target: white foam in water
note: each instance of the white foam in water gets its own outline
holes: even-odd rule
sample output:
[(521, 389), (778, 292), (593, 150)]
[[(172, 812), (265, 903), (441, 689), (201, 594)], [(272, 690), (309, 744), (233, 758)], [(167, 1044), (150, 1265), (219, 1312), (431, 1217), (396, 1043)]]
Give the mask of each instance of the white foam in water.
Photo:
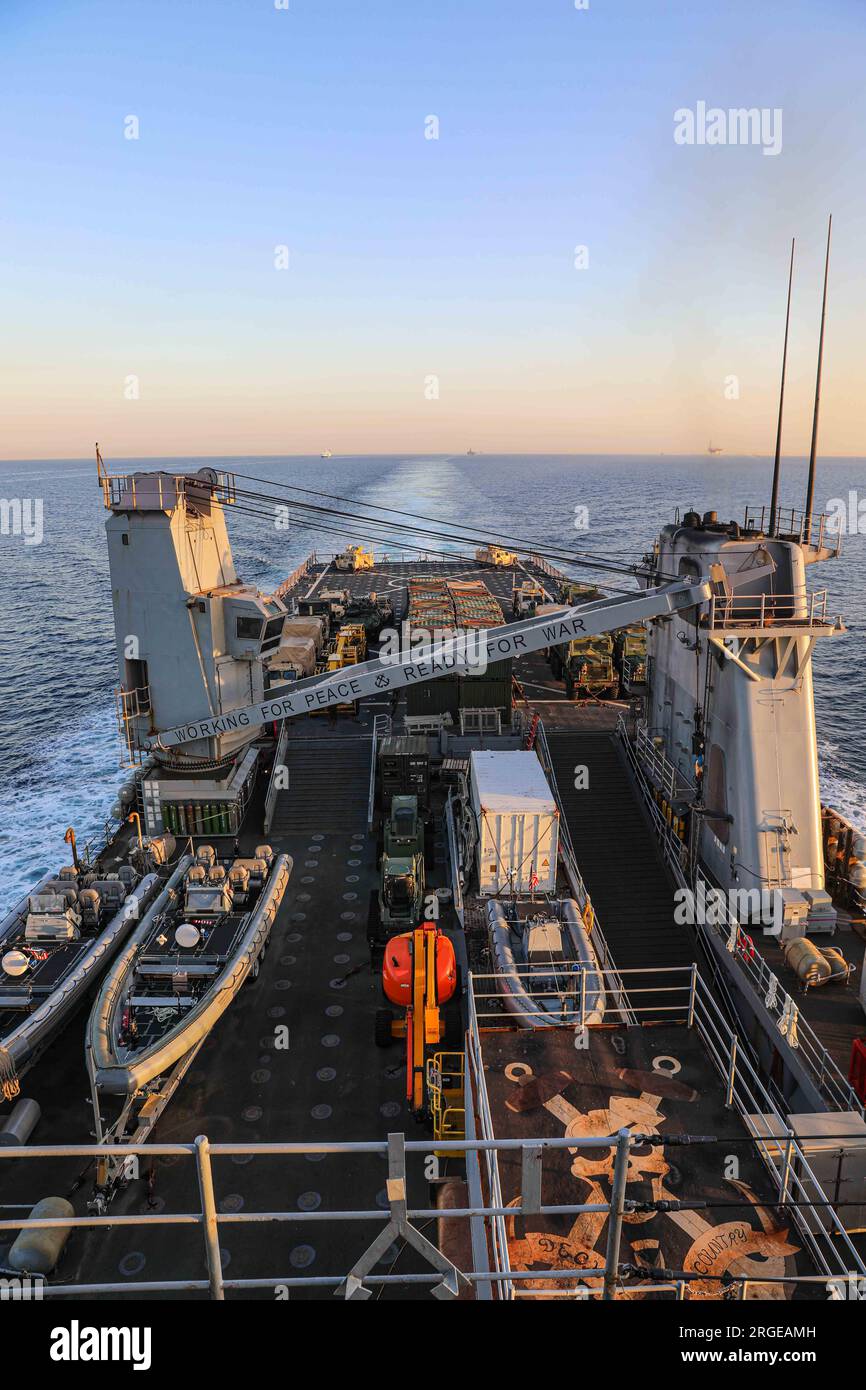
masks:
[(819, 737), (818, 744), (821, 799), (823, 804), (831, 807), (849, 820), (856, 829), (866, 834), (866, 793), (850, 778), (835, 770), (839, 754), (838, 746), (828, 740)]
[(81, 848), (89, 840), (100, 838), (121, 784), (131, 775), (119, 767), (119, 744), (112, 705), (106, 704), (84, 717), (79, 724), (44, 742), (38, 755), (28, 765), (26, 771), (12, 776), (12, 787), (3, 788), (9, 799), (0, 841), (4, 873), (0, 885), (0, 912), (7, 910), (45, 873), (72, 862), (70, 847), (64, 843), (65, 830), (71, 825)]

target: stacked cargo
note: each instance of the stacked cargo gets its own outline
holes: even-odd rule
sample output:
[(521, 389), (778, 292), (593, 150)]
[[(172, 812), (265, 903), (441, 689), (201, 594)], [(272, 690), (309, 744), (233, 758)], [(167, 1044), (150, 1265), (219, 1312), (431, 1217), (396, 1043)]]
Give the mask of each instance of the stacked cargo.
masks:
[[(408, 586), (408, 620), (410, 633), (422, 630), (429, 635), (486, 629), (500, 626), (504, 621), (502, 608), (483, 581), (469, 581), (430, 579), (412, 579)], [(411, 715), (451, 714), (456, 724), (461, 708), (497, 708), (509, 719), (511, 710), (511, 660), (490, 663), (482, 672), (442, 677), (436, 680), (408, 687), (407, 693), (407, 712)]]
[(502, 608), (483, 581), (455, 581), (448, 581), (448, 590), (453, 602), (456, 626), (463, 629), (475, 629), (499, 626), (504, 622)]
[(411, 628), (435, 629), (439, 630), (453, 628), (455, 624), (454, 605), (448, 592), (447, 581), (432, 579), (410, 579), (408, 586), (408, 621)]
[(283, 623), (281, 643), (300, 637), (313, 640), (317, 656), (322, 653), (325, 640), (325, 617), (312, 616), (297, 616), (287, 617)]
[(414, 736), (393, 736), (385, 738), (382, 742), (379, 755), (381, 779), (382, 803), (385, 808), (389, 808), (393, 797), (397, 795), (415, 795), (420, 809), (426, 809), (429, 798), (429, 752), (426, 738)]

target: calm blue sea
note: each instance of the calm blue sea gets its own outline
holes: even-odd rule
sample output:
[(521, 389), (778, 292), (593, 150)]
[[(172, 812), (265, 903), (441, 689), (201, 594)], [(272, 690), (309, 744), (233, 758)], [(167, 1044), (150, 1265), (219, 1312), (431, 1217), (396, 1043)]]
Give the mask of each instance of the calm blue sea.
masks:
[[(0, 462), (0, 498), (42, 499), (44, 535), (41, 545), (26, 545), (20, 535), (0, 534), (0, 592), (3, 598), (0, 652), (0, 907), (9, 904), (32, 880), (67, 856), (62, 834), (71, 823), (82, 840), (99, 831), (122, 780), (111, 693), (115, 680), (110, 590), (103, 529), (105, 516), (92, 460)], [(742, 518), (745, 505), (768, 501), (771, 467), (768, 459), (648, 456), (481, 456), (469, 457), (373, 457), (111, 461), (111, 469), (226, 465), (245, 473), (435, 517), (459, 527), (516, 535), (546, 547), (591, 549), (637, 562), (676, 508), (715, 509), (723, 519)], [(866, 828), (866, 641), (866, 536), (847, 535), (842, 558), (809, 572), (813, 587), (828, 588), (833, 609), (844, 614), (849, 634), (819, 643), (814, 660), (823, 795)], [(233, 511), (228, 520), (240, 577), (270, 591), (313, 547), (330, 554), (344, 542), (301, 525), (284, 532), (266, 520)], [(822, 461), (815, 509), (852, 492), (866, 494), (866, 459)], [(805, 464), (787, 463), (781, 501), (801, 508), (805, 489)], [(589, 531), (574, 530), (575, 507), (589, 508)]]

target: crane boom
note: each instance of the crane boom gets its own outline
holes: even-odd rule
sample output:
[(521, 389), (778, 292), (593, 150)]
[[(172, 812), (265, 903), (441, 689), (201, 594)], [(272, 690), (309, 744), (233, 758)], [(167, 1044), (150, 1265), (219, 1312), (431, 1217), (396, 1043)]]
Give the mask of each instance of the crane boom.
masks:
[(167, 749), (219, 735), (290, 718), (375, 694), (393, 691), (472, 668), (481, 656), (497, 662), (583, 637), (592, 636), (697, 605), (710, 599), (711, 587), (709, 580), (683, 580), (632, 595), (621, 595), (472, 633), (480, 645), (470, 647), (465, 633), (422, 647), (407, 656), (377, 658), (337, 671), (308, 677), (271, 693), (264, 701), (160, 732), (151, 741), (151, 746)]

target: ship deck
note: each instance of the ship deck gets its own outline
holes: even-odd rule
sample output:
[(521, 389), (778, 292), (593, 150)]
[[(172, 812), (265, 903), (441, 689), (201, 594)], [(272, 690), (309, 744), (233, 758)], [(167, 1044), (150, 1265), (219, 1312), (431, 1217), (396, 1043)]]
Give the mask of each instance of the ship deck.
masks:
[[(369, 902), (377, 884), (376, 835), (367, 830), (372, 721), (390, 702), (370, 699), (336, 721), (306, 717), (290, 725), (287, 754), (290, 790), (280, 792), (269, 840), (275, 851), (291, 854), (295, 865), (257, 980), (248, 982), (202, 1046), (152, 1135), (153, 1142), (271, 1143), (381, 1140), (394, 1131), (422, 1138), (404, 1103), (404, 1056), (399, 1042), (386, 1051), (374, 1044), (374, 1015), (382, 1000), (378, 967), (370, 958), (366, 933)], [(568, 702), (540, 654), (514, 666), (529, 703), (543, 715), (563, 808), (580, 864), (617, 966), (682, 966), (695, 958), (691, 938), (672, 932), (672, 889), (648, 821), (615, 747), (613, 732), (628, 703)], [(274, 1218), (247, 1225), (230, 1223), (237, 1213), (385, 1211), (387, 1167), (378, 1153), (217, 1157), (214, 1173), (225, 1279), (344, 1275), (382, 1228), (378, 1220), (296, 1222)], [(560, 1102), (600, 1116), (599, 1125), (630, 1105), (672, 1132), (739, 1134), (734, 1116), (706, 1086), (706, 1065), (686, 1031), (669, 1026), (628, 1031), (627, 1054), (616, 1052), (615, 1034), (598, 1033), (587, 1056), (556, 1053), (565, 1043), (492, 1032), (484, 1043), (500, 1126), (542, 1124), (544, 1133), (563, 1133), (548, 1103), (518, 1113), (509, 1102), (508, 1057), (540, 1075), (560, 1073)], [(112, 1222), (124, 1214), (197, 1211), (195, 1164), (177, 1155), (142, 1161), (141, 1178), (120, 1191), (99, 1228), (73, 1233), (54, 1278), (67, 1284), (112, 1283), (112, 1297), (147, 1297), (131, 1287), (143, 1281), (207, 1279), (200, 1230)], [(23, 1094), (37, 1099), (44, 1113), (32, 1141), (46, 1145), (92, 1142), (93, 1128), (83, 1046), (84, 1011), (24, 1078)], [(315, 593), (323, 588), (348, 588), (353, 594), (390, 591), (398, 622), (405, 610), (407, 579), (414, 575), (482, 577), (501, 602), (505, 619), (516, 572), (459, 558), (443, 561), (394, 559), (354, 574), (315, 564), (286, 592)], [(94, 1173), (82, 1158), (53, 1158), (0, 1165), (0, 1200), (12, 1213), (49, 1194), (69, 1197), (79, 1215), (85, 1215)], [(638, 1223), (628, 1226), (637, 1265), (671, 1264), (691, 1250), (698, 1259), (708, 1223), (728, 1233), (720, 1205), (688, 1220), (654, 1217), (652, 1236)], [(665, 1157), (665, 1186), (735, 1201), (718, 1172), (718, 1147), (683, 1165), (675, 1149)], [(439, 1183), (431, 1186), (420, 1161), (407, 1170), (410, 1207), (445, 1203), (460, 1166), (443, 1159)], [(729, 1210), (728, 1221), (766, 1231), (760, 1176), (747, 1163), (743, 1170), (750, 1194)], [(264, 783), (260, 782), (239, 841), (244, 854), (261, 842)], [(434, 821), (433, 887), (449, 883), (441, 800)], [(376, 1266), (379, 1273), (402, 1274), (422, 1267), (411, 1250), (397, 1242)], [(586, 803), (571, 791), (575, 762), (588, 764), (595, 793)], [(684, 1075), (661, 1086), (653, 1062), (662, 1054), (678, 1059)], [(442, 922), (465, 962), (465, 942), (448, 908)], [(541, 580), (555, 599), (555, 585), (540, 566), (527, 562), (517, 572)], [(388, 1285), (377, 1297), (412, 1297), (419, 1287)], [(332, 1288), (292, 1289), (292, 1298), (331, 1297)], [(232, 1297), (274, 1297), (271, 1288), (232, 1293)], [(566, 1164), (553, 1183), (574, 1189)], [(12, 1237), (0, 1232), (0, 1265)]]
[[(545, 1207), (603, 1203), (609, 1200), (615, 1150), (580, 1147), (580, 1137), (611, 1135), (623, 1128), (648, 1136), (652, 1142), (632, 1151), (625, 1199), (639, 1203), (670, 1201), (684, 1209), (626, 1213), (619, 1258), (632, 1269), (618, 1298), (670, 1297), (670, 1293), (642, 1290), (666, 1283), (674, 1272), (687, 1280), (690, 1298), (720, 1298), (731, 1274), (758, 1280), (752, 1297), (787, 1297), (793, 1286), (759, 1286), (762, 1278), (812, 1274), (813, 1262), (791, 1222), (775, 1204), (770, 1177), (735, 1109), (726, 1106), (724, 1089), (694, 1028), (661, 1022), (652, 1026), (589, 1029), (587, 1048), (575, 1050), (573, 1031), (559, 1028), (481, 1033), (481, 1056), (494, 1136), (501, 1138), (575, 1138), (574, 1147), (545, 1149), (540, 1199)], [(606, 1213), (518, 1216), (506, 1224), (511, 1269), (532, 1272), (538, 1277), (519, 1285), (524, 1297), (546, 1297), (557, 1285), (544, 1276), (550, 1269), (582, 1271), (580, 1283), (598, 1290), (605, 1261)], [(497, 1161), (504, 1205), (513, 1205), (521, 1200), (521, 1153), (503, 1151)]]

